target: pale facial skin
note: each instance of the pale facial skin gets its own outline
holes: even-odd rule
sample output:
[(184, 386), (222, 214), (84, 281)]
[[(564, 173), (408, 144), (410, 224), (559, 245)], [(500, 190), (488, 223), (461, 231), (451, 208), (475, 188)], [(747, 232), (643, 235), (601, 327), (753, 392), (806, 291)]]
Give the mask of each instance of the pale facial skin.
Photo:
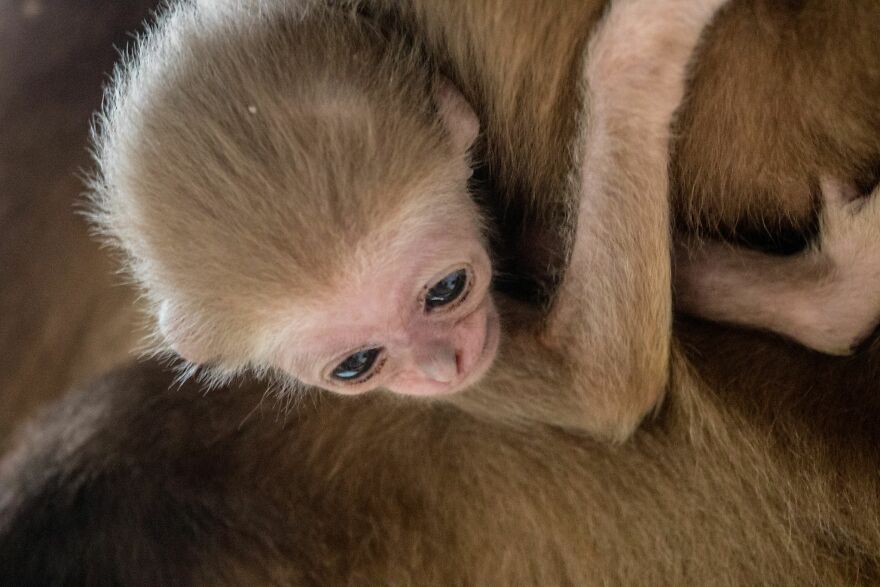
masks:
[(279, 359), (280, 367), (303, 382), (344, 394), (356, 394), (379, 388), (407, 395), (429, 396), (455, 393), (476, 382), (491, 366), (497, 351), (500, 334), (499, 318), (490, 293), (491, 262), (479, 235), (453, 229), (422, 233), (395, 247), (396, 258), (379, 255), (340, 291), (340, 295), (310, 310), (297, 325), (294, 346), (287, 349)]

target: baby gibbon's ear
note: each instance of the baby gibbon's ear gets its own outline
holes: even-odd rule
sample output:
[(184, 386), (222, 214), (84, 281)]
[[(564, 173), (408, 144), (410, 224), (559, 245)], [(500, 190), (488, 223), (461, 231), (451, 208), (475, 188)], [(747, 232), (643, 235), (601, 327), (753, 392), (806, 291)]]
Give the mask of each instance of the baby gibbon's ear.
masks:
[(479, 121), (471, 106), (455, 86), (446, 77), (441, 77), (439, 81), (435, 86), (435, 97), (441, 117), (453, 141), (455, 148), (463, 152), (467, 151), (475, 141), (479, 133)]

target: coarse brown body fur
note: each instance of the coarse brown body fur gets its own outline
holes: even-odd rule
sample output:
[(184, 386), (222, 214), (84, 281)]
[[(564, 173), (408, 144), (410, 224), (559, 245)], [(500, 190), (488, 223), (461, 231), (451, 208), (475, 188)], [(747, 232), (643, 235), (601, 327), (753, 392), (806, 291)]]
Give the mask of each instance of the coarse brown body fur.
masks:
[[(54, 554), (74, 545), (94, 559), (91, 573), (116, 572), (133, 582), (288, 582), (489, 583), (532, 582), (852, 584), (877, 582), (878, 539), (874, 370), (870, 363), (836, 366), (866, 378), (864, 394), (855, 391), (842, 408), (834, 396), (841, 383), (831, 362), (806, 393), (768, 394), (758, 385), (719, 392), (738, 376), (726, 372), (708, 388), (692, 377), (680, 355), (674, 354), (671, 393), (661, 413), (623, 447), (610, 448), (549, 426), (524, 427), (477, 419), (444, 406), (412, 406), (387, 397), (342, 400), (321, 396), (312, 410), (307, 403), (282, 427), (274, 418), (251, 413), (263, 393), (259, 387), (224, 389), (205, 400), (194, 387), (155, 394), (169, 384), (168, 376), (144, 367), (97, 386), (83, 399), (71, 398), (7, 467), (30, 460), (27, 469), (42, 475), (17, 477), (23, 491), (7, 494), (11, 543), (21, 548), (21, 536), (52, 536), (59, 541), (40, 544)], [(513, 367), (496, 370), (486, 386), (549, 389), (530, 374), (547, 366), (542, 357), (523, 362), (513, 340)], [(159, 574), (136, 578), (126, 575), (156, 560), (170, 563)], [(56, 511), (69, 516), (68, 535), (54, 527)], [(784, 386), (803, 391), (809, 383), (782, 379)], [(143, 501), (120, 500), (126, 486)], [(2, 548), (12, 562), (20, 550)], [(16, 572), (28, 572), (27, 565), (10, 564)], [(832, 447), (848, 455), (843, 463)], [(859, 405), (858, 421), (849, 411)], [(84, 559), (75, 555), (57, 564)]]
[[(49, 584), (72, 576), (101, 585), (112, 578), (123, 584), (417, 584), (872, 585), (879, 581), (880, 521), (878, 517), (876, 360), (840, 366), (827, 360), (821, 377), (810, 382), (808, 393), (755, 385), (761, 378), (722, 377), (715, 392), (680, 366), (673, 375), (673, 390), (660, 415), (623, 446), (613, 447), (548, 427), (514, 428), (477, 419), (441, 404), (428, 406), (385, 395), (344, 399), (325, 394), (304, 400), (283, 417), (257, 384), (233, 385), (206, 395), (196, 385), (169, 388), (173, 376), (152, 365), (127, 368), (71, 396), (32, 426), (33, 433), (11, 458), (5, 474), (26, 462), (28, 474), (15, 476), (0, 508), (0, 574), (12, 584)], [(519, 383), (530, 376), (514, 367), (498, 373), (492, 384)], [(858, 370), (863, 374), (844, 394), (839, 393), (840, 376)], [(734, 335), (723, 346), (734, 353), (750, 344)], [(758, 374), (778, 372), (778, 365), (752, 363)], [(808, 387), (794, 375), (782, 382), (792, 390)], [(852, 412), (851, 403), (871, 407)]]

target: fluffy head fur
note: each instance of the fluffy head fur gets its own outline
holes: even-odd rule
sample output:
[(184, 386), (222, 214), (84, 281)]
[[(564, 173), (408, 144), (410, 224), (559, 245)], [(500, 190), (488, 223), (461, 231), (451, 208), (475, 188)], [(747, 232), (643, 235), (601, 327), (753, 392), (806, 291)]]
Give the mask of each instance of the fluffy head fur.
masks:
[(99, 170), (92, 194), (93, 217), (100, 229), (122, 250), (130, 270), (163, 322), (171, 322), (178, 336), (218, 350), (240, 347), (242, 336), (247, 336), (278, 300), (299, 301), (335, 287), (361, 251), (378, 248), (371, 238), (393, 239), (394, 233), (415, 229), (416, 219), (439, 210), (449, 217), (478, 214), (470, 202), (444, 202), (443, 185), (465, 181), (469, 172), (429, 97), (442, 82), (417, 49), (351, 13), (303, 3), (263, 3), (258, 7), (232, 3), (179, 4), (166, 13), (119, 71), (95, 139)]

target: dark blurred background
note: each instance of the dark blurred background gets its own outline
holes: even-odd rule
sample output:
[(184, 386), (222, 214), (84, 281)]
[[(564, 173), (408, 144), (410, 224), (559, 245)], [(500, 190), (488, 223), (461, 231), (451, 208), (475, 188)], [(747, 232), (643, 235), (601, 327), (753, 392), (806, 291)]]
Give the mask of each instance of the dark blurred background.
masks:
[(120, 51), (129, 44), (156, 3), (151, 0), (0, 0), (0, 451), (15, 423), (69, 386), (127, 358), (138, 341), (132, 327), (138, 317), (132, 309), (132, 294), (113, 273), (112, 262), (89, 235), (85, 221), (74, 210), (84, 187), (81, 177), (89, 170), (88, 135), (92, 115), (100, 106), (102, 91)]

